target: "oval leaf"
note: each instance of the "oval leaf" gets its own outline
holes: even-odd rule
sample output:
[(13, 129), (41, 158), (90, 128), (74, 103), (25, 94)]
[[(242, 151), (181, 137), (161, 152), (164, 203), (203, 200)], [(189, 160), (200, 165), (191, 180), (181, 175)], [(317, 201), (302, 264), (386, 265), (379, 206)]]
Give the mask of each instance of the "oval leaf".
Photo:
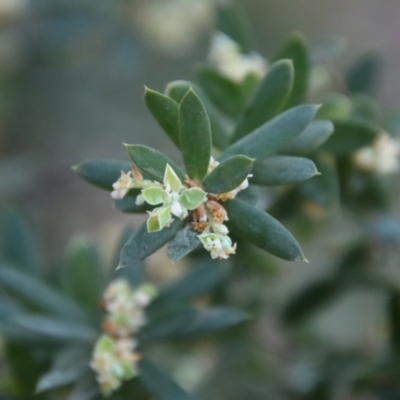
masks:
[(207, 176), (203, 182), (203, 186), (206, 192), (215, 194), (228, 192), (237, 188), (247, 177), (252, 167), (254, 160), (245, 156), (233, 156), (223, 162), (219, 165)]
[(319, 147), (328, 140), (334, 131), (334, 126), (331, 121), (323, 120), (312, 121), (304, 131), (286, 146), (284, 148), (281, 153), (287, 154), (304, 155), (310, 153)]
[(309, 84), (310, 66), (309, 54), (307, 46), (303, 37), (299, 35), (295, 35), (286, 42), (276, 58), (277, 60), (282, 59), (290, 59), (293, 61), (294, 73), (294, 79), (292, 91), (286, 105), (286, 109), (302, 103), (305, 100)]
[(176, 234), (176, 236), (168, 243), (167, 250), (167, 254), (169, 259), (174, 262), (178, 261), (184, 257), (197, 248), (200, 244), (198, 237), (198, 232), (195, 231), (188, 226), (187, 226)]
[(291, 109), (279, 115), (240, 140), (228, 148), (219, 158), (223, 160), (234, 155), (244, 155), (256, 159), (260, 161), (277, 152), (283, 148), (288, 143), (306, 129), (313, 119), (317, 110), (317, 106), (311, 105), (302, 105)]
[(294, 74), (292, 61), (288, 60), (281, 60), (274, 64), (260, 83), (239, 121), (236, 128), (233, 138), (233, 142), (240, 139), (277, 115), (282, 109), (290, 95), (293, 84), (293, 78)]
[(197, 208), (206, 198), (206, 193), (201, 189), (197, 187), (194, 187), (189, 189), (185, 189), (182, 193), (179, 198), (179, 203), (188, 210), (193, 210)]
[(291, 261), (297, 260), (306, 261), (302, 252), (297, 242), (290, 232), (274, 218), (268, 214), (250, 205), (238, 200), (231, 200), (225, 203), (229, 218), (227, 224), (230, 229), (239, 236), (247, 240), (256, 246), (280, 258)]
[(113, 189), (112, 185), (121, 177), (121, 171), (128, 172), (131, 170), (132, 164), (131, 162), (107, 159), (100, 159), (98, 160), (90, 160), (73, 167), (73, 170), (87, 182), (95, 186), (108, 191), (112, 191)]
[(319, 173), (313, 161), (306, 158), (285, 156), (272, 156), (261, 162), (255, 163), (251, 171), (253, 176), (250, 180), (251, 183), (259, 185), (272, 186), (300, 182), (308, 179)]
[(127, 150), (130, 157), (133, 162), (142, 174), (156, 181), (163, 183), (164, 176), (167, 165), (170, 165), (181, 181), (185, 181), (185, 176), (178, 166), (162, 153), (150, 147), (141, 145), (126, 145)]
[(163, 203), (165, 195), (165, 194), (164, 190), (160, 187), (151, 187), (144, 189), (142, 192), (143, 197), (146, 202), (151, 205), (157, 205)]
[(202, 180), (206, 174), (209, 165), (211, 154), (211, 130), (209, 118), (202, 102), (199, 97), (195, 94), (193, 90), (189, 90), (183, 99), (180, 106), (179, 117), (180, 138), (183, 158), (188, 176), (192, 179)]
[(118, 268), (122, 268), (127, 266), (131, 266), (143, 260), (158, 250), (171, 240), (183, 226), (184, 222), (176, 218), (170, 227), (166, 227), (159, 232), (151, 233), (147, 233), (147, 224), (145, 223), (135, 232), (123, 247), (121, 252), (119, 266)]
[(178, 122), (179, 114), (179, 104), (171, 98), (160, 93), (146, 88), (144, 98), (146, 106), (162, 128), (168, 135), (176, 146), (180, 149), (180, 142)]

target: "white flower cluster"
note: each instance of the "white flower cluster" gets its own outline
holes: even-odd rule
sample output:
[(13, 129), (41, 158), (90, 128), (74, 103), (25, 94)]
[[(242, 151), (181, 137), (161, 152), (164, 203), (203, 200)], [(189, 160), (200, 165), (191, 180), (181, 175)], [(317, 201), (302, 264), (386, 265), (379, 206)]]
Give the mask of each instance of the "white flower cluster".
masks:
[(400, 164), (399, 160), (400, 154), (400, 141), (393, 138), (388, 133), (382, 133), (377, 137), (372, 145), (362, 148), (355, 153), (353, 159), (355, 164), (359, 169), (364, 171), (373, 172), (384, 175), (399, 171)]
[(105, 333), (98, 340), (96, 344), (91, 363), (91, 368), (97, 373), (97, 380), (100, 386), (102, 393), (107, 396), (120, 387), (123, 381), (137, 376), (137, 372), (136, 365), (140, 358), (139, 354), (136, 351), (137, 343), (134, 337), (140, 329), (146, 322), (144, 308), (149, 304), (156, 294), (155, 288), (150, 285), (143, 285), (134, 291), (126, 280), (120, 279), (111, 283), (106, 290), (104, 294), (104, 307), (107, 312), (107, 315), (103, 323), (103, 329)]
[(239, 83), (246, 79), (249, 75), (253, 75), (257, 77), (263, 77), (267, 71), (268, 65), (267, 61), (257, 52), (253, 52), (246, 54), (242, 53), (239, 45), (228, 36), (220, 31), (214, 34), (212, 39), (210, 52), (208, 57), (209, 61), (213, 64), (225, 75), (234, 81)]

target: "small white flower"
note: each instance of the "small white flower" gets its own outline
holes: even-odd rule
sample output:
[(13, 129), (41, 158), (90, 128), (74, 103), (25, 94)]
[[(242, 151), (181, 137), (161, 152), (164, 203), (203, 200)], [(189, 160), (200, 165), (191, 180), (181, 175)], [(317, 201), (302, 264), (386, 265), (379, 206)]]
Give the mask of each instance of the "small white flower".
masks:
[(198, 236), (198, 237), (203, 244), (204, 248), (209, 251), (212, 259), (217, 259), (215, 258), (224, 259), (228, 259), (230, 254), (234, 254), (236, 249), (236, 244), (232, 245), (232, 241), (228, 236), (214, 233), (205, 232)]
[(171, 214), (172, 214), (181, 219), (183, 219), (187, 217), (188, 215), (188, 210), (187, 210), (177, 201), (173, 201), (170, 207)]
[(376, 139), (372, 145), (362, 148), (355, 153), (353, 159), (356, 166), (361, 170), (378, 173), (384, 175), (396, 172), (399, 170), (400, 166), (399, 160), (400, 154), (400, 141), (393, 138), (388, 133), (381, 133)]
[(131, 172), (126, 173), (123, 171), (121, 171), (121, 175), (119, 179), (112, 185), (114, 189), (111, 193), (112, 198), (117, 199), (123, 199), (129, 190), (135, 187), (134, 180)]
[(258, 77), (262, 77), (266, 73), (267, 67), (267, 61), (259, 54), (255, 52), (247, 54), (242, 53), (239, 45), (228, 36), (221, 32), (217, 32), (212, 39), (210, 52), (208, 57), (210, 62), (216, 66), (223, 74), (235, 81), (241, 83), (248, 75), (252, 74)]

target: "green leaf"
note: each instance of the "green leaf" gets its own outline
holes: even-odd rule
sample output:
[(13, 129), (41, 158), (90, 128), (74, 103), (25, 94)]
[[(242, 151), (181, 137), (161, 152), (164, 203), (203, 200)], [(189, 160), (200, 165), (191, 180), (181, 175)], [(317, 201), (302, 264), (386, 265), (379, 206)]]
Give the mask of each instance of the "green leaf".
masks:
[(49, 317), (26, 315), (18, 315), (9, 320), (18, 327), (22, 328), (31, 333), (39, 335), (46, 339), (63, 343), (69, 342), (92, 343), (98, 337), (98, 331), (85, 326), (78, 322), (74, 323), (55, 319)]
[(375, 52), (371, 52), (366, 54), (358, 60), (356, 62), (352, 67), (348, 73), (346, 77), (346, 83), (348, 88), (350, 92), (355, 93), (360, 93), (371, 94), (374, 90), (376, 86), (377, 81), (379, 77), (381, 68), (381, 64), (380, 60), (378, 56)]
[(390, 291), (388, 300), (387, 309), (388, 317), (390, 325), (390, 337), (392, 349), (396, 354), (400, 354), (400, 294), (397, 289)]
[(0, 267), (0, 283), (6, 288), (21, 298), (27, 300), (30, 304), (38, 307), (55, 315), (73, 320), (80, 319), (78, 320), (88, 321), (88, 314), (78, 306), (75, 302), (68, 298), (63, 296), (48, 286), (37, 279), (20, 272), (13, 268), (2, 264)]
[(193, 210), (197, 208), (202, 203), (203, 203), (206, 198), (206, 194), (201, 188), (195, 187), (193, 187), (189, 189), (185, 189), (181, 194), (178, 201), (184, 207), (188, 210)]
[(40, 258), (34, 233), (32, 230), (30, 225), (19, 211), (11, 207), (4, 207), (0, 213), (0, 256), (2, 260), (13, 265), (15, 267), (29, 273), (33, 273), (37, 270), (40, 263)]
[(89, 370), (88, 362), (91, 354), (85, 354), (82, 348), (77, 348), (67, 349), (58, 354), (50, 370), (41, 376), (36, 386), (36, 393), (58, 388), (71, 384), (79, 380), (84, 373)]
[(136, 203), (136, 197), (128, 197), (128, 196), (122, 199), (114, 200), (113, 205), (113, 209), (115, 209), (124, 213), (130, 213), (137, 214), (144, 213), (153, 209), (154, 207), (147, 203), (145, 203), (138, 205)]
[(146, 88), (144, 97), (146, 106), (157, 121), (177, 147), (180, 148), (180, 142), (178, 122), (179, 112), (179, 104), (171, 98), (160, 93)]
[(293, 61), (294, 73), (294, 77), (293, 88), (289, 98), (286, 104), (286, 109), (295, 106), (304, 102), (306, 97), (308, 88), (310, 71), (310, 64), (308, 48), (303, 37), (298, 35), (295, 35), (287, 41), (279, 52), (275, 60), (284, 59), (290, 59)]
[(328, 95), (324, 98), (323, 103), (317, 113), (316, 119), (335, 120), (345, 120), (349, 118), (351, 113), (352, 108), (352, 104), (349, 98), (343, 94), (337, 93), (333, 93)]
[(94, 375), (92, 371), (82, 376), (82, 378), (71, 390), (69, 396), (67, 400), (92, 400), (102, 398), (100, 393), (98, 384), (95, 379)]
[(324, 144), (321, 149), (337, 155), (348, 155), (360, 148), (371, 144), (379, 132), (379, 128), (365, 122), (354, 120), (349, 120), (347, 121), (338, 121), (333, 125), (335, 126), (334, 133)]
[(289, 60), (281, 60), (272, 65), (268, 72), (260, 83), (241, 117), (240, 118), (233, 136), (233, 141), (237, 141), (277, 115), (283, 108), (291, 92), (293, 84), (293, 63)]
[(191, 400), (191, 397), (174, 381), (161, 370), (147, 360), (141, 360), (138, 365), (139, 369), (139, 378), (148, 391), (158, 399), (156, 400)]
[(231, 124), (214, 106), (202, 89), (196, 84), (192, 82), (180, 80), (169, 83), (166, 88), (166, 94), (178, 103), (180, 104), (183, 98), (190, 89), (192, 88), (199, 97), (201, 98), (210, 120), (212, 135), (212, 145), (219, 149), (224, 149), (230, 144)]
[(302, 105), (291, 109), (279, 115), (229, 147), (218, 159), (224, 160), (234, 155), (243, 155), (256, 159), (260, 161), (277, 152), (283, 148), (288, 143), (305, 130), (313, 119), (318, 108), (313, 105)]
[(351, 97), (353, 107), (350, 118), (355, 120), (364, 121), (367, 123), (375, 124), (379, 124), (381, 119), (381, 115), (379, 107), (377, 103), (372, 99), (368, 96), (363, 94), (358, 94)]
[(317, 168), (312, 160), (306, 158), (285, 156), (272, 156), (261, 162), (255, 163), (251, 171), (253, 176), (250, 180), (251, 183), (259, 185), (272, 186), (300, 182), (306, 180), (318, 174)]
[(220, 2), (217, 6), (217, 30), (224, 33), (237, 43), (241, 47), (242, 52), (247, 53), (254, 49), (254, 38), (252, 34), (252, 27), (241, 9), (229, 2)]
[(180, 106), (179, 117), (180, 138), (183, 158), (188, 176), (192, 179), (202, 180), (206, 174), (209, 165), (211, 153), (211, 131), (210, 122), (207, 113), (201, 100), (191, 89), (183, 99)]
[(161, 187), (151, 187), (144, 189), (142, 192), (143, 197), (148, 204), (153, 205), (158, 205), (164, 202), (165, 192)]
[(270, 215), (258, 209), (239, 200), (231, 200), (224, 203), (229, 217), (229, 221), (227, 221), (228, 228), (239, 236), (260, 248), (280, 258), (291, 261), (298, 260), (304, 261), (306, 260), (296, 240), (289, 231)]
[(169, 224), (168, 223), (172, 220), (171, 212), (169, 207), (161, 207), (154, 210), (153, 211), (150, 215), (147, 221), (147, 229), (149, 233), (159, 232), (160, 231), (165, 227)]
[(319, 148), (322, 144), (326, 142), (333, 133), (334, 131), (334, 126), (331, 121), (322, 120), (312, 121), (304, 131), (293, 140), (289, 144), (283, 148), (282, 153), (287, 154), (302, 155), (306, 155)]
[(245, 156), (233, 156), (224, 161), (215, 168), (203, 181), (203, 186), (206, 192), (216, 194), (228, 192), (235, 189), (242, 184), (249, 174), (253, 164), (254, 160)]
[(182, 187), (182, 183), (181, 181), (172, 168), (167, 164), (165, 171), (164, 178), (163, 182), (165, 187), (169, 186), (174, 192), (179, 192)]
[(246, 98), (243, 95), (241, 86), (224, 75), (216, 69), (205, 65), (197, 66), (196, 71), (198, 82), (206, 94), (210, 99), (214, 105), (216, 107), (225, 115), (235, 118), (240, 114), (244, 107)]
[(89, 309), (98, 311), (98, 304), (104, 284), (103, 272), (98, 248), (86, 238), (79, 236), (73, 237), (68, 246), (66, 252), (61, 282), (66, 293), (73, 299)]
[(162, 153), (152, 148), (141, 145), (126, 145), (127, 150), (130, 157), (133, 162), (142, 174), (147, 176), (151, 179), (163, 183), (164, 175), (168, 163), (178, 176), (181, 181), (185, 181), (185, 176), (178, 166)]
[(152, 233), (148, 233), (146, 223), (142, 224), (139, 229), (135, 232), (127, 242), (122, 249), (120, 257), (119, 268), (121, 268), (134, 265), (134, 264), (143, 260), (158, 250), (171, 240), (184, 225), (184, 222), (179, 219), (175, 219), (171, 226), (165, 228), (159, 232)]
[(198, 232), (194, 231), (189, 225), (183, 229), (179, 231), (173, 239), (168, 243), (167, 250), (167, 254), (169, 259), (174, 262), (178, 261), (184, 257), (197, 248), (200, 244), (198, 237), (197, 239)]
[(121, 177), (121, 171), (128, 172), (131, 170), (132, 164), (131, 162), (107, 159), (100, 159), (98, 160), (92, 160), (86, 161), (73, 167), (73, 170), (77, 172), (85, 181), (95, 186), (108, 191), (112, 191), (113, 189), (112, 185)]

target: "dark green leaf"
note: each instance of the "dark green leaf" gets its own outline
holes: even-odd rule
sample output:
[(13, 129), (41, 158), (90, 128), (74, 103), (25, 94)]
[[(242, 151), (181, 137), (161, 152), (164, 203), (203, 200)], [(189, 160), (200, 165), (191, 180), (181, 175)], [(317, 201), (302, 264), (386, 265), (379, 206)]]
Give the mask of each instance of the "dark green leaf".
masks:
[(224, 160), (234, 155), (243, 155), (256, 159), (260, 161), (279, 151), (289, 142), (304, 131), (314, 118), (317, 108), (315, 105), (302, 105), (289, 110), (279, 115), (272, 120), (263, 125), (228, 148), (219, 158)]
[(233, 141), (237, 141), (274, 117), (282, 110), (291, 92), (293, 84), (293, 63), (289, 60), (281, 60), (272, 65), (270, 69), (258, 86), (253, 96), (239, 120), (233, 137)]
[(380, 73), (381, 67), (381, 63), (379, 58), (375, 52), (371, 52), (366, 54), (358, 60), (356, 62), (347, 74), (346, 79), (347, 86), (350, 92), (355, 93), (360, 93), (371, 94), (374, 90)]
[(65, 291), (69, 296), (87, 308), (94, 310), (98, 310), (98, 304), (102, 291), (104, 283), (104, 279), (101, 265), (99, 252), (97, 247), (87, 239), (83, 237), (77, 236), (71, 240), (67, 248), (62, 277), (62, 284)]
[(1, 259), (28, 273), (32, 273), (36, 271), (40, 262), (40, 258), (34, 233), (31, 228), (27, 220), (15, 209), (11, 207), (6, 207), (1, 210), (0, 217), (0, 255)]
[(351, 97), (352, 103), (353, 108), (351, 114), (351, 118), (355, 120), (365, 121), (366, 123), (377, 124), (381, 121), (381, 115), (378, 104), (372, 99), (368, 96), (362, 94), (358, 94)]
[(139, 363), (139, 378), (148, 391), (155, 396), (158, 400), (191, 400), (191, 397), (174, 381), (161, 370), (147, 360), (141, 360)]
[(281, 152), (287, 154), (302, 155), (306, 155), (319, 148), (323, 143), (327, 141), (334, 131), (334, 125), (329, 121), (321, 120), (317, 120), (312, 122), (304, 131), (286, 146), (284, 148)]
[(307, 210), (312, 212), (313, 210), (318, 211), (315, 207), (307, 207), (310, 206), (318, 206), (319, 209), (325, 210), (336, 207), (339, 203), (340, 197), (340, 188), (338, 174), (333, 159), (325, 154), (323, 154), (313, 159), (320, 174), (304, 182), (300, 183), (298, 187), (300, 192), (306, 200), (305, 206)]
[(168, 163), (176, 173), (183, 183), (185, 176), (179, 167), (164, 154), (152, 148), (141, 145), (126, 145), (127, 150), (130, 157), (133, 162), (142, 174), (148, 176), (149, 178), (159, 182), (163, 182), (166, 166)]
[(373, 125), (360, 121), (348, 120), (350, 121), (337, 121), (334, 125), (334, 133), (323, 145), (321, 149), (337, 155), (345, 155), (353, 153), (355, 150), (368, 145), (373, 141), (379, 132), (379, 128)]
[(88, 319), (87, 314), (74, 302), (70, 299), (63, 296), (58, 293), (45, 284), (35, 278), (22, 273), (13, 268), (4, 265), (0, 265), (0, 283), (5, 287), (20, 297), (30, 302), (31, 304), (36, 306), (53, 314), (67, 318), (84, 320)]
[(100, 399), (101, 397), (98, 384), (95, 379), (94, 375), (92, 371), (87, 374), (83, 375), (83, 376), (79, 383), (77, 383), (71, 391), (69, 396), (66, 400), (89, 400)]
[(253, 176), (250, 180), (251, 183), (259, 185), (272, 186), (300, 182), (308, 179), (319, 173), (313, 161), (307, 158), (284, 156), (272, 156), (261, 162), (255, 163), (251, 171)]
[(243, 52), (247, 53), (254, 49), (254, 39), (252, 33), (252, 28), (244, 13), (237, 6), (227, 2), (220, 2), (217, 7), (217, 30), (224, 33), (237, 43)]
[(182, 100), (179, 112), (179, 120), (180, 138), (183, 158), (188, 176), (192, 179), (202, 180), (206, 174), (209, 165), (211, 153), (211, 131), (210, 122), (204, 106), (200, 98), (195, 94), (193, 90), (189, 90)]
[(390, 337), (391, 341), (392, 349), (396, 354), (400, 354), (400, 294), (396, 288), (389, 293), (388, 306), (388, 314), (390, 325)]
[(203, 180), (203, 187), (206, 192), (216, 194), (228, 192), (237, 188), (247, 177), (252, 167), (254, 160), (245, 156), (232, 156), (221, 163)]
[(151, 113), (178, 148), (180, 148), (180, 142), (178, 122), (179, 114), (179, 104), (171, 98), (160, 93), (146, 88), (144, 99), (147, 107)]
[(118, 180), (121, 174), (121, 171), (128, 172), (131, 170), (132, 164), (131, 162), (117, 160), (103, 159), (97, 160), (90, 160), (73, 167), (74, 170), (87, 182), (95, 186), (112, 192), (113, 188), (112, 185)]
[(169, 259), (174, 262), (178, 261), (187, 255), (194, 250), (200, 245), (200, 241), (197, 237), (199, 233), (195, 231), (188, 226), (183, 229), (179, 231), (173, 239), (168, 243), (167, 250), (167, 254)]
[(55, 319), (49, 317), (26, 315), (18, 315), (13, 317), (10, 321), (17, 326), (24, 329), (28, 332), (42, 336), (46, 339), (51, 340), (59, 341), (63, 343), (68, 342), (73, 342), (92, 343), (98, 337), (98, 331), (83, 325), (79, 322), (73, 323)]
[(130, 266), (133, 267), (133, 265), (143, 260), (158, 250), (171, 240), (173, 239), (177, 232), (183, 228), (185, 222), (178, 219), (175, 220), (170, 227), (164, 227), (161, 231), (157, 232), (148, 233), (146, 223), (142, 224), (140, 228), (136, 231), (123, 247), (120, 257), (119, 268)]
[(227, 210), (229, 218), (227, 224), (231, 231), (258, 247), (276, 256), (286, 260), (300, 260), (305, 261), (304, 256), (296, 240), (288, 230), (270, 215), (250, 205), (238, 200), (230, 200), (224, 204)]
[(186, 93), (192, 88), (199, 97), (201, 98), (210, 120), (212, 135), (212, 144), (219, 149), (225, 149), (229, 144), (230, 140), (231, 128), (229, 123), (226, 119), (214, 106), (202, 89), (196, 84), (192, 82), (180, 80), (181, 81), (174, 81), (167, 85), (166, 90), (166, 94), (180, 104)]
[(122, 199), (114, 200), (113, 204), (113, 208), (124, 213), (140, 214), (151, 210), (155, 207), (148, 204), (149, 203), (145, 203), (138, 205), (136, 203), (136, 197), (128, 196)]
[(286, 103), (286, 109), (302, 103), (306, 97), (308, 88), (310, 71), (310, 63), (308, 49), (304, 39), (300, 35), (295, 35), (286, 42), (276, 58), (276, 60), (283, 59), (290, 59), (293, 61), (294, 73), (294, 77), (293, 88), (289, 98)]
[(241, 86), (224, 75), (216, 69), (205, 65), (201, 65), (196, 68), (196, 72), (199, 84), (215, 106), (223, 113), (231, 117), (236, 118), (242, 111), (246, 100), (243, 95)]

